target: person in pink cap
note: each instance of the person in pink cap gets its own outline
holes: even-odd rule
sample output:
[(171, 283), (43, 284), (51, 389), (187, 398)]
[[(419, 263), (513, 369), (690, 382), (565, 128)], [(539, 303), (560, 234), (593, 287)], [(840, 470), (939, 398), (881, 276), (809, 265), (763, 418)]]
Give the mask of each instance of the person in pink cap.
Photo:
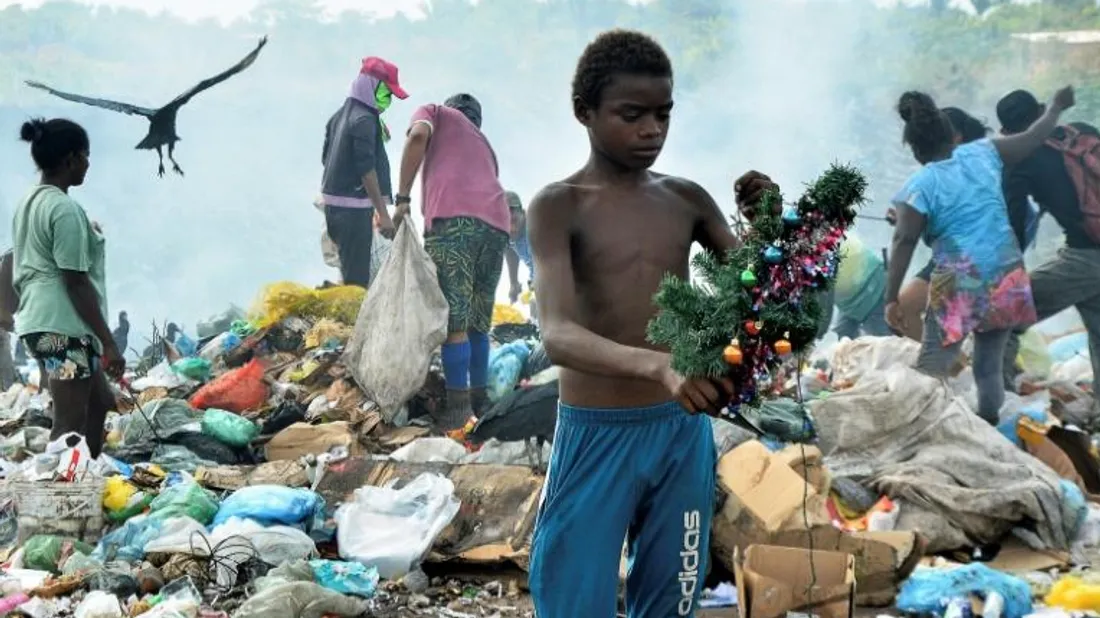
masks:
[(337, 247), (342, 277), (345, 284), (369, 287), (374, 218), (377, 218), (380, 231), (385, 237), (392, 237), (394, 225), (387, 207), (393, 202), (390, 166), (384, 144), (389, 138), (389, 131), (380, 116), (390, 105), (393, 97), (406, 100), (408, 93), (400, 86), (397, 66), (376, 56), (363, 59), (360, 70), (345, 101), (327, 123), (322, 158), (324, 169), (321, 190), (328, 236)]

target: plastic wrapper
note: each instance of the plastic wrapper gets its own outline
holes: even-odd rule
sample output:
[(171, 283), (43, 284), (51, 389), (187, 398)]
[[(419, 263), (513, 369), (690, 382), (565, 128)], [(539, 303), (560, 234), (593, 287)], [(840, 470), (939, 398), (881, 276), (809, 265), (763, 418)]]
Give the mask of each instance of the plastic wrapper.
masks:
[(1047, 605), (1060, 608), (1064, 610), (1079, 611), (1100, 612), (1100, 585), (1086, 582), (1083, 578), (1075, 576), (1064, 576), (1053, 583), (1050, 591), (1043, 600)]
[(219, 510), (219, 506), (215, 496), (191, 480), (189, 480), (164, 489), (150, 505), (150, 516), (159, 519), (165, 519), (183, 516), (189, 517), (205, 525), (211, 522), (215, 515)]
[(263, 290), (250, 315), (252, 323), (258, 328), (267, 328), (291, 316), (314, 319), (329, 318), (348, 324), (353, 324), (367, 292), (358, 286), (338, 286), (319, 290), (313, 289), (292, 282), (280, 282), (266, 286)]
[(350, 326), (330, 319), (324, 318), (315, 323), (306, 334), (304, 340), (305, 349), (311, 349), (321, 347), (338, 347), (344, 345), (351, 336), (352, 330)]
[(438, 535), (453, 520), (461, 504), (454, 494), (454, 487), (450, 480), (437, 474), (423, 473), (402, 488), (366, 486), (356, 490), (352, 500), (341, 505), (336, 512), (338, 547), (342, 558), (378, 568), (379, 575), (387, 579), (394, 579), (404, 575), (419, 563)]
[(209, 407), (205, 412), (202, 422), (203, 433), (233, 447), (244, 447), (259, 434), (259, 427), (253, 422), (234, 413)]
[(498, 401), (516, 388), (531, 350), (527, 343), (521, 340), (517, 340), (494, 349), (490, 353), (487, 391), (490, 400), (494, 402)]
[(235, 517), (254, 520), (263, 524), (298, 524), (314, 522), (319, 518), (323, 525), (325, 503), (319, 494), (309, 490), (275, 485), (253, 485), (238, 490), (225, 499), (214, 518), (214, 524), (219, 525)]
[(1028, 584), (1020, 578), (992, 569), (980, 563), (972, 563), (958, 568), (945, 569), (919, 568), (903, 583), (895, 605), (902, 612), (927, 615), (940, 613), (944, 600), (996, 592), (1005, 599), (1003, 618), (1022, 618), (1032, 611), (1031, 593)]
[(292, 582), (268, 588), (259, 592), (246, 600), (233, 615), (233, 618), (271, 618), (275, 616), (282, 618), (318, 618), (324, 616), (336, 616), (344, 618), (351, 618), (365, 614), (368, 608), (366, 601), (332, 591), (312, 582)]
[(330, 590), (344, 594), (368, 598), (372, 597), (376, 590), (379, 579), (378, 569), (372, 567), (368, 567), (360, 563), (325, 560), (312, 560), (309, 564), (313, 571), (314, 577), (317, 583)]
[(206, 359), (197, 357), (188, 357), (179, 360), (172, 364), (171, 368), (175, 373), (193, 381), (202, 382), (209, 380), (211, 373), (212, 366), (210, 361)]
[(258, 408), (264, 404), (268, 396), (268, 388), (264, 380), (264, 368), (258, 359), (254, 359), (244, 366), (227, 372), (199, 390), (190, 400), (191, 405), (198, 409), (216, 408), (238, 413)]

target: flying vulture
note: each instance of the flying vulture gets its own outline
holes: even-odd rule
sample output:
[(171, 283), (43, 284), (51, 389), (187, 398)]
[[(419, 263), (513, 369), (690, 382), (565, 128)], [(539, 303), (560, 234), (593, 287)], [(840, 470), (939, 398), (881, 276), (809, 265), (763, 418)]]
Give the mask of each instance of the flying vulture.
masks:
[(182, 176), (183, 172), (173, 157), (175, 143), (181, 140), (176, 133), (176, 121), (178, 110), (196, 95), (220, 83), (249, 67), (255, 60), (268, 40), (265, 35), (260, 40), (255, 49), (234, 66), (213, 77), (206, 79), (158, 109), (145, 108), (122, 102), (93, 98), (62, 92), (35, 81), (26, 81), (27, 86), (43, 90), (55, 96), (74, 102), (100, 107), (124, 114), (143, 116), (149, 120), (150, 126), (148, 133), (136, 147), (137, 149), (156, 150), (160, 161), (157, 175), (162, 177), (165, 172), (162, 148), (167, 145), (168, 156), (175, 172)]

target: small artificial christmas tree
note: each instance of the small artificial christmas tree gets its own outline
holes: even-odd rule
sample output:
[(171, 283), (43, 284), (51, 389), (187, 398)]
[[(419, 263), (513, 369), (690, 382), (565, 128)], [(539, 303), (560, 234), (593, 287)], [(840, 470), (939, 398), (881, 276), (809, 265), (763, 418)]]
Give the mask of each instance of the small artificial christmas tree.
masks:
[(723, 257), (704, 252), (693, 258), (693, 265), (704, 281), (700, 285), (669, 275), (662, 283), (654, 299), (660, 311), (648, 326), (649, 341), (670, 348), (673, 369), (687, 377), (729, 377), (735, 384), (735, 399), (722, 414), (733, 418), (742, 413), (741, 407), (757, 408), (781, 386), (775, 374), (787, 358), (801, 357), (815, 342), (822, 313), (818, 294), (829, 289), (835, 279), (841, 242), (856, 216), (856, 207), (863, 203), (867, 181), (857, 169), (836, 164), (810, 186), (799, 200), (776, 215), (774, 205), (783, 198), (771, 191), (754, 210), (751, 227), (742, 231), (742, 246)]

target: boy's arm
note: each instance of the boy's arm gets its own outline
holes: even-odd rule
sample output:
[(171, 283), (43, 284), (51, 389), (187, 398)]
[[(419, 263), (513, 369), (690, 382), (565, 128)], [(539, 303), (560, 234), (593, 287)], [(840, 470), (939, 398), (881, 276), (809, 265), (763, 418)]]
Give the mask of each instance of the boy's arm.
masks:
[(1017, 165), (1023, 161), (1042, 145), (1056, 127), (1058, 119), (1063, 111), (1072, 107), (1075, 102), (1073, 89), (1067, 86), (1056, 93), (1054, 98), (1047, 108), (1044, 114), (1023, 133), (1004, 137), (993, 138), (992, 141), (1005, 166), (1010, 167)]
[(539, 193), (529, 207), (529, 240), (536, 267), (536, 288), (539, 294), (540, 325), (543, 343), (550, 359), (556, 365), (581, 372), (615, 378), (629, 378), (665, 382), (670, 371), (668, 355), (657, 351), (623, 345), (601, 336), (579, 324), (575, 319), (576, 293), (570, 246), (570, 236), (573, 207), (570, 187), (551, 185)]
[(708, 192), (696, 183), (683, 179), (677, 179), (679, 193), (698, 209), (699, 218), (693, 233), (693, 239), (705, 249), (724, 259), (728, 252), (740, 247), (740, 242), (717, 203)]

